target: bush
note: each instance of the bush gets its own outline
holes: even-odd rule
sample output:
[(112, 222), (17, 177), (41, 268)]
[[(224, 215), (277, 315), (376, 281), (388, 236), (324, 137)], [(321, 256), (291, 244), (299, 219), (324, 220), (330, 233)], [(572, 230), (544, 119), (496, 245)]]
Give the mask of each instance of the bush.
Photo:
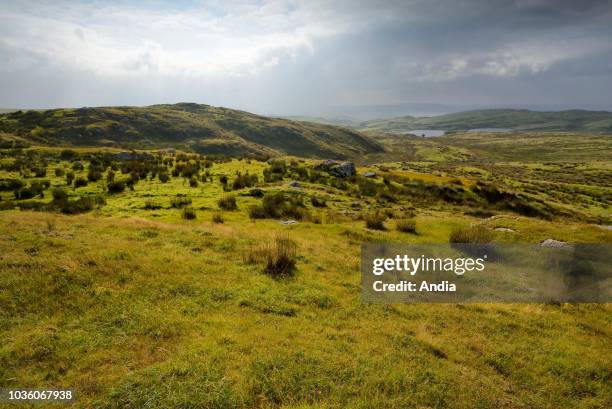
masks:
[(485, 244), (491, 242), (493, 238), (492, 232), (485, 227), (481, 225), (477, 225), (464, 228), (458, 228), (451, 231), (449, 239), (449, 243), (477, 244)]
[(251, 205), (248, 210), (248, 214), (251, 219), (264, 219), (268, 216), (267, 215), (262, 205)]
[(224, 219), (221, 213), (214, 213), (212, 216), (212, 221), (215, 223), (220, 224), (224, 223)]
[(73, 183), (75, 176), (76, 175), (72, 172), (68, 172), (66, 175), (66, 181), (67, 185), (71, 185)]
[(251, 187), (255, 185), (258, 181), (258, 177), (255, 175), (243, 174), (245, 175), (239, 175), (233, 180), (232, 185), (232, 189), (235, 190), (241, 189), (247, 187)]
[(65, 172), (63, 168), (57, 167), (54, 171), (56, 177), (60, 177), (64, 176)]
[(46, 168), (44, 167), (38, 167), (34, 169), (35, 176), (38, 177), (45, 177), (47, 172)]
[(264, 197), (261, 205), (252, 206), (249, 210), (249, 215), (251, 219), (266, 218), (273, 218), (277, 219), (282, 218), (292, 218), (301, 220), (307, 217), (308, 213), (302, 201), (302, 196), (298, 195), (288, 195), (282, 192), (277, 192), (275, 193), (267, 193)]
[(87, 186), (88, 182), (84, 177), (79, 177), (75, 179), (74, 183), (74, 187), (76, 188), (80, 187)]
[(53, 201), (58, 202), (64, 201), (68, 199), (68, 195), (67, 192), (60, 188), (53, 188), (52, 193)]
[(78, 153), (72, 150), (68, 149), (65, 149), (61, 151), (60, 155), (60, 159), (63, 160), (69, 161), (74, 159), (74, 158), (78, 157)]
[(196, 213), (194, 209), (190, 206), (186, 207), (182, 210), (182, 218), (187, 220), (191, 220), (196, 218)]
[(383, 213), (379, 212), (375, 212), (370, 214), (366, 215), (365, 219), (366, 227), (370, 229), (377, 230), (386, 230), (384, 223), (386, 217)]
[(198, 187), (198, 180), (194, 177), (192, 176), (189, 180), (190, 187), (194, 188), (197, 187)]
[(315, 207), (325, 207), (327, 206), (326, 201), (325, 199), (313, 196), (312, 198), (311, 196), (311, 204)]
[(171, 199), (171, 207), (174, 208), (182, 208), (186, 206), (191, 204), (192, 202), (191, 198), (190, 198), (184, 195), (178, 194), (177, 195), (177, 196)]
[(118, 181), (112, 181), (107, 184), (107, 186), (109, 193), (120, 193), (124, 191), (126, 186), (124, 182), (120, 180), (116, 180)]
[(161, 183), (165, 183), (168, 182), (170, 178), (167, 172), (163, 172), (159, 173), (158, 177)]
[(401, 219), (396, 221), (396, 229), (401, 232), (415, 234), (416, 232), (416, 223), (415, 219)]
[(265, 244), (259, 247), (255, 247), (250, 249), (246, 256), (246, 262), (251, 264), (256, 263), (264, 264), (264, 272), (276, 278), (291, 276), (294, 274), (297, 258), (297, 247), (296, 243), (285, 235), (277, 235), (271, 243)]
[(217, 202), (220, 209), (227, 210), (237, 210), (237, 206), (236, 199), (233, 195), (223, 195)]
[(85, 196), (73, 201), (67, 200), (59, 203), (59, 210), (64, 213), (69, 214), (75, 214), (87, 212), (92, 210), (105, 204), (105, 201), (103, 197), (98, 195), (93, 196)]

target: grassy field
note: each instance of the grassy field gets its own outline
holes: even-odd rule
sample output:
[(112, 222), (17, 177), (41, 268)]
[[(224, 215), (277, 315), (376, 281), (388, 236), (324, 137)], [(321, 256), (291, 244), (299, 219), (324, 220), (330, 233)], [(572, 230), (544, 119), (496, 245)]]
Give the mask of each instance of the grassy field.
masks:
[[(315, 408), (606, 408), (612, 404), (610, 342), (612, 328), (610, 304), (469, 304), (369, 305), (360, 303), (359, 247), (362, 242), (447, 243), (451, 232), (477, 225), (486, 228), (497, 242), (537, 243), (549, 238), (570, 242), (611, 243), (609, 146), (604, 139), (585, 139), (571, 149), (570, 137), (556, 136), (558, 157), (526, 155), (516, 140), (500, 139), (475, 140), (469, 135), (438, 140), (380, 138), (382, 145), (399, 149), (365, 157), (357, 172), (376, 171), (375, 178), (354, 177), (342, 181), (311, 170), (316, 161), (287, 157), (273, 163), (155, 152), (129, 160), (119, 159), (113, 149), (85, 148), (66, 153), (60, 147), (0, 151), (0, 183), (20, 179), (26, 184), (15, 192), (5, 187), (0, 197), (0, 387), (71, 387), (78, 393), (75, 407), (126, 408), (248, 408), (252, 407)], [(289, 276), (273, 277), (254, 254), (281, 239), (295, 244), (295, 268)], [(286, 197), (283, 214), (253, 217), (254, 209), (279, 192)], [(80, 187), (66, 184), (66, 173), (74, 172), (75, 180), (101, 168), (100, 178)], [(71, 214), (73, 201), (97, 196), (105, 200)], [(548, 136), (531, 135), (531, 152), (550, 148)], [(41, 197), (15, 198), (33, 184), (44, 181)], [(382, 231), (366, 227), (372, 213), (384, 214)], [(235, 210), (221, 210), (218, 199), (230, 195), (237, 201)], [(413, 220), (417, 231), (409, 234), (396, 229), (401, 220)], [(258, 178), (252, 187), (235, 183), (247, 174)], [(124, 189), (111, 192), (111, 180), (125, 182)], [(195, 219), (185, 219), (185, 206), (195, 212)], [(263, 199), (250, 190), (256, 187), (265, 191)], [(170, 179), (163, 184), (158, 174), (167, 172)], [(502, 194), (504, 201), (491, 200), (491, 194)], [(133, 165), (147, 162), (147, 173)], [(190, 203), (177, 204), (176, 198), (187, 198)], [(61, 199), (57, 187), (69, 196)]]

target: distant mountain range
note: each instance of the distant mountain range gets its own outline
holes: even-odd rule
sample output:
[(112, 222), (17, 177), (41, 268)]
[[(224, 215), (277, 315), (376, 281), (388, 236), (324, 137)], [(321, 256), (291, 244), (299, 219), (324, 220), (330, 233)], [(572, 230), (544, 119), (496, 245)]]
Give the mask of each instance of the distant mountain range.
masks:
[(346, 158), (358, 156), (368, 152), (382, 152), (382, 146), (373, 139), (355, 130), (310, 122), (298, 122), (285, 119), (265, 117), (242, 111), (191, 103), (180, 103), (172, 105), (156, 105), (145, 107), (108, 107), (18, 111), (0, 114), (0, 139), (8, 140), (17, 138), (23, 141), (40, 145), (62, 146), (66, 145), (81, 146), (113, 146), (127, 148), (177, 147), (191, 149), (204, 153), (240, 155), (270, 155), (289, 154), (303, 157)]
[(362, 121), (356, 121), (346, 117), (332, 118), (304, 117), (290, 117), (297, 120), (310, 121), (348, 127), (361, 131), (395, 133), (404, 133), (420, 129), (452, 131), (464, 131), (479, 128), (510, 128), (515, 130), (550, 131), (571, 131), (597, 133), (612, 133), (612, 112), (604, 111), (573, 110), (557, 111), (539, 111), (508, 109), (488, 109), (468, 111), (427, 117), (401, 116), (393, 118)]

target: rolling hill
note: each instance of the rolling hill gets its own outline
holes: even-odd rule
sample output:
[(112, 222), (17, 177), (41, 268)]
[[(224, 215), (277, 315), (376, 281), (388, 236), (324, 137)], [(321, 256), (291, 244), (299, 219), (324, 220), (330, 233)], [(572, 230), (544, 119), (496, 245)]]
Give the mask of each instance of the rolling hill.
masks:
[(366, 121), (359, 124), (356, 128), (364, 131), (381, 132), (393, 132), (400, 133), (418, 129), (437, 129), (449, 131), (461, 131), (478, 128), (511, 128), (517, 130), (557, 131), (576, 131), (600, 133), (612, 133), (612, 112), (601, 111), (574, 110), (545, 112), (525, 110), (505, 109), (492, 109), (488, 110), (476, 110), (429, 117), (418, 117), (406, 116), (394, 118)]
[(180, 103), (172, 105), (156, 105), (145, 107), (107, 107), (47, 110), (43, 111), (17, 111), (0, 115), (0, 135), (5, 139), (17, 138), (37, 145), (60, 146), (108, 146), (134, 148), (174, 147), (192, 149), (201, 153), (264, 156), (287, 154), (305, 157), (344, 158), (356, 157), (365, 153), (383, 151), (379, 143), (356, 131), (328, 125), (265, 117), (242, 111), (191, 103)]

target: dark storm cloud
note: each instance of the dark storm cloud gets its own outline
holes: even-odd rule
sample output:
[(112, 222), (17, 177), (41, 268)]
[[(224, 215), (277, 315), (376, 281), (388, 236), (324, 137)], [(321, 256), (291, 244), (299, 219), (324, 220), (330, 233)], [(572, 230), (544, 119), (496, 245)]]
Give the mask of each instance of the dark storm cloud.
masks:
[(554, 1), (550, 0), (484, 1), (273, 1), (242, 2), (134, 3), (25, 2), (18, 5), (8, 3), (0, 10), (0, 106), (39, 107), (126, 104), (147, 104), (185, 100), (236, 107), (262, 113), (301, 114), (351, 113), (351, 107), (377, 105), (415, 109), (414, 101), (434, 106), (470, 107), (479, 106), (563, 106), (612, 108), (609, 96), (603, 91), (612, 87), (612, 28), (612, 7), (609, 1)]

